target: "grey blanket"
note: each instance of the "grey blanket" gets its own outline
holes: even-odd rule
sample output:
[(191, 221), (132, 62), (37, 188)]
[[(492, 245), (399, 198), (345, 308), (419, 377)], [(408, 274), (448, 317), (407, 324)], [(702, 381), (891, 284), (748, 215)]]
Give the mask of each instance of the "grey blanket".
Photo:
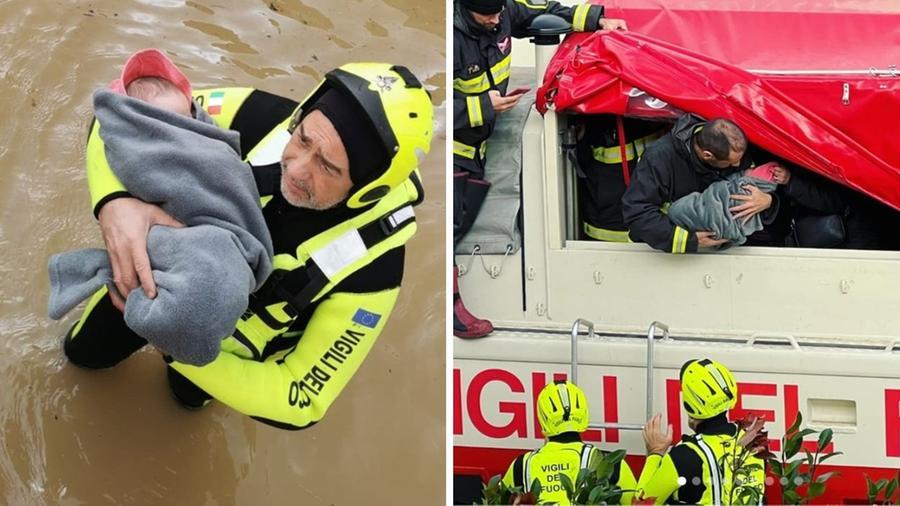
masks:
[[(249, 294), (261, 286), (272, 270), (273, 245), (260, 208), (258, 191), (248, 165), (241, 160), (238, 133), (218, 128), (203, 110), (195, 105), (197, 120), (150, 106), (143, 102), (103, 89), (94, 93), (94, 108), (109, 165), (130, 193), (146, 202), (155, 203), (188, 227), (180, 229), (158, 226), (152, 228), (148, 238), (148, 250), (157, 291), (156, 299), (148, 299), (140, 287), (128, 294), (124, 317), (129, 328), (178, 361), (199, 366), (210, 362), (218, 355), (221, 340), (231, 335), (240, 316), (247, 308)], [(111, 270), (106, 250), (90, 249), (54, 255), (49, 262), (50, 285), (49, 317), (58, 319), (105, 284), (111, 285)]]
[(729, 195), (749, 194), (742, 186), (752, 185), (767, 193), (773, 192), (777, 185), (771, 182), (735, 173), (727, 179), (713, 183), (702, 192), (694, 192), (675, 201), (668, 210), (668, 216), (673, 223), (691, 232), (702, 231), (712, 231), (716, 237), (730, 241), (719, 248), (722, 249), (743, 244), (749, 235), (764, 228), (759, 213), (742, 225), (740, 220), (735, 220), (728, 209), (741, 203), (731, 199)]

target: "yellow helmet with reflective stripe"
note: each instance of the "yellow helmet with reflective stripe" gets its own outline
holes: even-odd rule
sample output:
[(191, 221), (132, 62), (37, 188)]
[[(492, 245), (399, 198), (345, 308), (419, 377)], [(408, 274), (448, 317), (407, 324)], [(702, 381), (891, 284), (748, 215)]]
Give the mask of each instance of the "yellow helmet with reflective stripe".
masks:
[(363, 207), (380, 199), (408, 179), (430, 149), (433, 132), (433, 107), (428, 93), (417, 78), (406, 67), (382, 63), (350, 63), (328, 72), (318, 86), (300, 105), (289, 126), (291, 133), (298, 126), (305, 110), (309, 109), (326, 91), (333, 89), (356, 102), (366, 114), (359, 121), (368, 122), (379, 135), (379, 143), (384, 147), (385, 165), (379, 170), (374, 171), (365, 181), (354, 181), (354, 187), (347, 200), (347, 206), (353, 208)]
[(703, 420), (711, 418), (731, 409), (736, 405), (738, 389), (736, 382), (731, 372), (721, 363), (708, 359), (695, 359), (687, 362), (683, 365), (680, 374), (683, 405), (688, 415), (693, 418)]
[(545, 386), (539, 394), (537, 401), (538, 420), (545, 436), (553, 436), (567, 432), (583, 432), (587, 429), (589, 422), (589, 411), (584, 392), (577, 386), (567, 380), (559, 380)]

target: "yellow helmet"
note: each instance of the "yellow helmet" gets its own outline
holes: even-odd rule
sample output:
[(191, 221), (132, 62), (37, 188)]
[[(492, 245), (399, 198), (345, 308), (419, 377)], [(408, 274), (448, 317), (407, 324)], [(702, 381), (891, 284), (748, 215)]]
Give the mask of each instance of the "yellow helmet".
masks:
[(689, 416), (696, 419), (705, 420), (732, 409), (736, 405), (738, 389), (736, 382), (731, 372), (721, 363), (708, 359), (695, 359), (687, 362), (682, 366), (680, 376), (683, 405)]
[(292, 133), (304, 116), (303, 111), (309, 109), (326, 91), (333, 89), (354, 100), (366, 114), (359, 121), (367, 121), (378, 132), (380, 144), (384, 147), (386, 165), (363, 181), (354, 181), (354, 187), (347, 200), (347, 207), (358, 208), (379, 200), (408, 179), (430, 149), (433, 132), (433, 108), (429, 94), (415, 76), (406, 67), (381, 63), (350, 63), (328, 72), (313, 92), (300, 104), (291, 121), (288, 129)]
[(589, 412), (584, 393), (579, 387), (567, 380), (558, 380), (544, 387), (539, 394), (537, 401), (537, 409), (540, 426), (545, 436), (554, 436), (566, 432), (583, 432), (588, 429), (589, 419)]

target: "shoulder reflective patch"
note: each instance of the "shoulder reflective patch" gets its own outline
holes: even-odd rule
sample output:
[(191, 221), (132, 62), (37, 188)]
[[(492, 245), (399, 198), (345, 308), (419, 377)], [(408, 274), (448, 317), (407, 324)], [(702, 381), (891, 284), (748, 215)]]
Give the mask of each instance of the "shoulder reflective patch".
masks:
[(369, 252), (357, 229), (352, 229), (330, 242), (325, 246), (311, 254), (312, 258), (326, 276), (331, 279), (341, 270), (363, 258)]
[(252, 166), (264, 166), (280, 162), (285, 147), (291, 138), (291, 134), (284, 129), (279, 129), (268, 136), (249, 154), (248, 161)]
[(381, 316), (377, 314), (364, 310), (366, 309), (359, 308), (354, 315), (352, 319), (353, 322), (366, 327), (374, 329), (377, 325), (380, 320)]

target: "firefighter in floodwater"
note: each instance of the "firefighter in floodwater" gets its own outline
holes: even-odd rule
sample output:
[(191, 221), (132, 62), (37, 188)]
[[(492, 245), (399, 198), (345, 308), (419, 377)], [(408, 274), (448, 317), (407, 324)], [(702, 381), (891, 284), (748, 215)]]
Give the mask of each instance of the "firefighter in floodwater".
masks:
[[(219, 127), (240, 132), (241, 151), (250, 165), (274, 248), (273, 275), (248, 299), (248, 307), (214, 361), (201, 367), (168, 360), (167, 373), (173, 395), (186, 409), (202, 408), (213, 398), (254, 419), (282, 429), (295, 430), (317, 424), (363, 363), (394, 309), (403, 279), (406, 243), (417, 230), (413, 208), (425, 198), (416, 167), (429, 150), (433, 133), (433, 104), (424, 86), (406, 67), (382, 63), (350, 63), (329, 72), (302, 103), (251, 88), (196, 89), (194, 111), (203, 107)], [(87, 149), (87, 178), (95, 208), (113, 265), (115, 291), (104, 287), (92, 297), (82, 316), (64, 338), (64, 352), (71, 363), (90, 369), (112, 368), (148, 343), (126, 325), (122, 312), (127, 294), (142, 288), (151, 299), (169, 278), (154, 279), (145, 247), (151, 225), (179, 226), (176, 220), (158, 206), (133, 198), (117, 179), (106, 158), (98, 122), (94, 122)], [(136, 69), (145, 73), (155, 67), (145, 62)], [(218, 294), (210, 293), (210, 304), (216, 304)]]
[[(589, 422), (589, 408), (583, 391), (576, 385), (566, 380), (557, 380), (543, 388), (537, 399), (536, 408), (541, 429), (548, 441), (541, 448), (519, 455), (510, 465), (503, 478), (505, 485), (522, 487), (525, 492), (530, 491), (533, 480), (537, 479), (541, 485), (541, 491), (537, 503), (571, 504), (559, 477), (564, 473), (574, 485), (580, 470), (588, 467), (604, 454), (600, 449), (582, 441), (580, 434), (587, 430)], [(623, 459), (611, 475), (610, 481), (618, 485), (624, 492), (621, 497), (621, 504), (631, 504), (636, 484), (634, 476), (628, 465)]]
[[(637, 484), (637, 496), (642, 504), (697, 504), (710, 505), (731, 504), (737, 497), (731, 494), (735, 481), (730, 461), (735, 444), (744, 444), (745, 431), (727, 419), (728, 411), (736, 405), (738, 392), (736, 382), (731, 372), (724, 365), (709, 359), (694, 359), (685, 363), (680, 372), (683, 406), (689, 417), (689, 426), (696, 434), (682, 436), (681, 441), (669, 449), (672, 438), (672, 426), (665, 433), (661, 429), (661, 416), (657, 413), (642, 430), (648, 455)], [(753, 464), (760, 466), (743, 477), (742, 488), (756, 488), (761, 501), (765, 492), (763, 460), (751, 454), (744, 463), (744, 468)], [(749, 427), (746, 432), (758, 431), (761, 426)]]

